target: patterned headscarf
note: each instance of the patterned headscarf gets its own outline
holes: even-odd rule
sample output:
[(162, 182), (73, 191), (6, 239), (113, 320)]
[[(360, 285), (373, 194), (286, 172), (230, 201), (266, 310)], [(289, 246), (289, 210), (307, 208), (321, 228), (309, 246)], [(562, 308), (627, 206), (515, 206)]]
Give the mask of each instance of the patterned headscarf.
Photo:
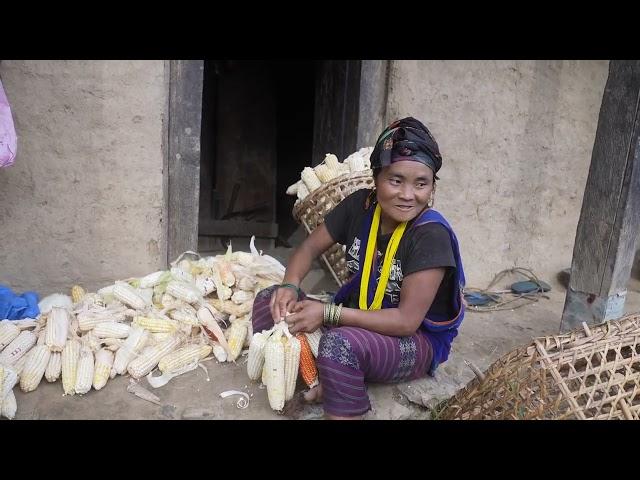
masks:
[(418, 161), (431, 168), (434, 173), (434, 178), (438, 179), (436, 174), (441, 167), (442, 161), (438, 146), (434, 138), (425, 125), (412, 117), (407, 117), (390, 124), (379, 137), (370, 158), (373, 169), (387, 166), (397, 161), (406, 160)]

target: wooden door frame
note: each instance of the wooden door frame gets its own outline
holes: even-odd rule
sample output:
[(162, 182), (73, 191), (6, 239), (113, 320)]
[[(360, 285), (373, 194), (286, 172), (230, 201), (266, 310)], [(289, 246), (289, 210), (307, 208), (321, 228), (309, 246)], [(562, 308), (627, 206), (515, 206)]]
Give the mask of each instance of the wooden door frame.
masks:
[(197, 251), (198, 245), (199, 198), (200, 176), (200, 146), (204, 60), (171, 60), (165, 62), (165, 72), (168, 88), (167, 122), (165, 122), (164, 149), (165, 193), (166, 231), (166, 259), (167, 265), (185, 251)]
[[(204, 65), (204, 60), (171, 60), (165, 62), (165, 80), (168, 85), (168, 100), (165, 108), (167, 119), (163, 136), (164, 176), (166, 259), (167, 265), (185, 251), (197, 251), (198, 243), (200, 180), (200, 146)], [(349, 131), (338, 132), (341, 139), (341, 147), (347, 155), (360, 148), (372, 145), (387, 121), (386, 116), (389, 64), (387, 60), (350, 60), (349, 64), (350, 72), (345, 97), (351, 104), (345, 105), (344, 115), (349, 117)], [(319, 125), (317, 119), (314, 123), (314, 152), (327, 147), (316, 145)], [(309, 159), (309, 163), (317, 164), (320, 160)]]

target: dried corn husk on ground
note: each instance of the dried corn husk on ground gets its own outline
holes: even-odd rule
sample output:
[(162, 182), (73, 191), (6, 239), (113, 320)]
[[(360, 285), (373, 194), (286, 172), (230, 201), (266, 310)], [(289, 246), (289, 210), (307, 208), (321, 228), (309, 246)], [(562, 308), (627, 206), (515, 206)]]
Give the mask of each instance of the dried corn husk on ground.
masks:
[[(252, 339), (251, 313), (255, 296), (260, 289), (282, 282), (285, 268), (279, 261), (258, 251), (252, 237), (249, 252), (233, 252), (230, 245), (225, 254), (203, 258), (193, 252), (186, 252), (166, 270), (157, 271), (144, 276), (115, 281), (93, 293), (73, 288), (74, 299), (64, 295), (56, 295), (44, 302), (49, 311), (34, 319), (0, 323), (0, 356), (13, 366), (16, 377), (24, 372), (21, 388), (27, 392), (35, 390), (44, 378), (49, 382), (61, 381), (63, 393), (67, 395), (84, 394), (92, 388), (99, 391), (116, 375), (129, 375), (137, 379), (145, 376), (156, 386), (199, 365), (206, 358), (216, 358), (220, 363), (236, 361)], [(159, 377), (148, 378), (156, 366), (164, 373)]]

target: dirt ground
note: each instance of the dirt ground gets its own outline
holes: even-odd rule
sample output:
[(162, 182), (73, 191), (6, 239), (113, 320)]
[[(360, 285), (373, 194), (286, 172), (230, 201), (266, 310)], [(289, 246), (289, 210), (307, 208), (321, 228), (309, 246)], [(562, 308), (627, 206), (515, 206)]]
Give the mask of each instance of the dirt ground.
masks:
[[(236, 364), (229, 363), (219, 364), (214, 360), (206, 362), (208, 374), (200, 368), (176, 378), (164, 387), (153, 390), (144, 379), (141, 383), (159, 397), (161, 405), (150, 403), (127, 392), (129, 378), (120, 376), (108, 382), (105, 388), (100, 391), (92, 390), (84, 396), (63, 397), (61, 382), (50, 384), (43, 380), (37, 391), (26, 394), (15, 388), (18, 407), (16, 419), (204, 419), (247, 420), (322, 419), (322, 406), (306, 406), (300, 401), (301, 381), (295, 398), (280, 415), (269, 408), (266, 392), (258, 383), (250, 381), (246, 374), (246, 357), (241, 357)], [(449, 397), (473, 379), (473, 374), (463, 360), (469, 360), (483, 370), (504, 354), (522, 344), (528, 344), (533, 337), (558, 333), (566, 289), (555, 279), (543, 279), (553, 286), (546, 299), (540, 299), (537, 303), (513, 310), (484, 313), (469, 311), (453, 345), (449, 360), (438, 369), (435, 378), (427, 378), (394, 385), (371, 384), (368, 389), (373, 409), (366, 415), (365, 419), (430, 419), (432, 414), (430, 407), (439, 401)], [(317, 267), (310, 272), (303, 285), (307, 292), (335, 291), (335, 285), (330, 277)], [(631, 279), (625, 309), (627, 313), (640, 312), (640, 280)], [(236, 407), (237, 396), (222, 399), (219, 394), (227, 390), (240, 390), (250, 395), (249, 406), (243, 410)], [(270, 252), (280, 260), (285, 260), (289, 252), (286, 248)]]

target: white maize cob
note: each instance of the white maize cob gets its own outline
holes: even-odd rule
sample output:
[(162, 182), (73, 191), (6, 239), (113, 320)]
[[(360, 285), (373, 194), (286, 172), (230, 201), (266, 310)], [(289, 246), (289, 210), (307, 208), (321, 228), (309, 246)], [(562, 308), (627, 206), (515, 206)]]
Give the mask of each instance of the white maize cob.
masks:
[(306, 184), (303, 183), (299, 185), (297, 193), (297, 198), (300, 200), (304, 200), (310, 193), (309, 189), (307, 188)]
[(94, 361), (94, 356), (92, 350), (86, 345), (82, 347), (77, 365), (77, 372), (74, 393), (82, 395), (90, 391), (93, 382), (95, 362)]
[(293, 396), (294, 394), (298, 376), (301, 346), (299, 340), (293, 336), (290, 336), (286, 341), (284, 350), (285, 354), (285, 401), (289, 401)]
[(359, 155), (355, 154), (347, 158), (344, 163), (348, 165), (351, 172), (355, 172), (362, 171), (366, 169), (365, 161), (363, 157)]
[(265, 356), (264, 348), (271, 332), (267, 331), (268, 332), (258, 332), (253, 335), (249, 348), (247, 366), (247, 371), (248, 375), (251, 380), (258, 380), (261, 376), (264, 364), (264, 354)]
[(339, 172), (331, 169), (325, 164), (322, 163), (314, 167), (314, 170), (318, 178), (323, 184), (331, 181), (335, 177), (339, 176)]
[(122, 375), (126, 371), (129, 364), (143, 348), (148, 341), (150, 333), (146, 330), (137, 325), (133, 325), (129, 335), (120, 349), (116, 353), (113, 368), (117, 374)]
[(187, 324), (193, 326), (198, 326), (199, 323), (195, 309), (189, 305), (176, 309), (170, 312), (169, 315), (171, 318), (182, 323)]
[(95, 356), (95, 363), (93, 379), (92, 385), (95, 390), (99, 390), (105, 386), (110, 376), (114, 361), (114, 355), (112, 351), (105, 349), (100, 349)]
[(51, 350), (45, 345), (38, 345), (30, 350), (26, 357), (26, 363), (20, 375), (20, 387), (24, 393), (30, 392), (36, 389), (40, 383), (47, 367), (51, 356)]
[(201, 275), (196, 278), (195, 285), (200, 291), (203, 296), (207, 296), (216, 290), (215, 282), (212, 277), (205, 275)]
[(144, 298), (138, 293), (137, 289), (125, 282), (117, 282), (113, 288), (113, 296), (122, 303), (136, 310), (144, 310), (148, 305)]
[(311, 192), (318, 188), (322, 185), (321, 181), (318, 178), (315, 171), (310, 167), (305, 167), (301, 173), (301, 178), (307, 188), (309, 192)]
[(193, 283), (194, 279), (192, 275), (181, 268), (174, 267), (170, 269), (172, 276), (175, 280), (176, 280), (188, 283)]
[(247, 291), (253, 291), (257, 283), (255, 279), (249, 276), (244, 276), (239, 280), (237, 285), (239, 289)]
[(20, 377), (21, 373), (22, 374), (24, 367), (25, 366), (28, 354), (33, 348), (28, 352), (28, 353), (23, 356), (12, 365), (15, 369)]
[(320, 340), (322, 336), (322, 330), (318, 329), (311, 333), (305, 332), (303, 333), (307, 338), (309, 344), (314, 357), (317, 358), (318, 354)]
[(75, 305), (76, 304), (82, 301), (82, 300), (86, 294), (86, 292), (82, 287), (78, 285), (74, 285), (71, 289), (71, 295), (72, 301)]
[(61, 355), (61, 372), (64, 395), (75, 395), (75, 386), (77, 378), (77, 372), (78, 362), (81, 346), (79, 340), (71, 339), (67, 341)]
[(240, 320), (232, 322), (232, 323), (228, 330), (229, 332), (228, 343), (230, 351), (227, 361), (235, 361), (241, 353), (247, 333), (247, 328), (246, 321)]
[[(236, 262), (240, 265), (246, 267), (250, 267), (254, 263), (255, 259), (252, 253), (245, 252), (240, 251), (232, 253), (232, 261)], [(232, 267), (233, 269), (233, 264)]]
[(211, 277), (214, 282), (216, 289), (217, 296), (221, 300), (226, 300), (230, 298), (233, 292), (224, 282), (221, 275), (219, 270), (216, 265), (214, 265)]
[(143, 289), (138, 287), (137, 292), (143, 299), (147, 305), (151, 305), (153, 301), (153, 292), (154, 294), (153, 288), (147, 288)]
[(301, 180), (289, 186), (286, 190), (286, 194), (294, 196), (297, 195), (299, 185), (301, 182)]
[(6, 366), (0, 364), (0, 402), (12, 391), (14, 387), (17, 383), (19, 379), (19, 375), (17, 371), (12, 367)]
[(227, 353), (225, 349), (220, 345), (216, 343), (212, 345), (212, 351), (214, 355), (218, 362), (223, 363), (221, 362), (226, 362), (227, 358)]
[(12, 390), (3, 398), (0, 413), (1, 415), (11, 420), (15, 417), (17, 410), (17, 404), (16, 400), (15, 395)]
[(53, 382), (57, 381), (60, 376), (61, 372), (61, 352), (52, 352), (47, 366), (45, 372), (45, 377), (48, 382)]
[[(166, 293), (178, 299), (190, 304), (197, 303), (202, 300), (202, 296), (200, 292), (196, 287), (184, 282), (176, 281), (170, 281), (167, 285)], [(163, 300), (163, 305), (165, 305)]]
[(224, 314), (233, 315), (237, 317), (240, 317), (244, 316), (252, 311), (253, 304), (253, 300), (244, 303), (240, 305), (237, 305), (229, 300), (211, 299), (207, 301), (211, 305), (218, 311)]
[(158, 332), (156, 333), (150, 333), (149, 336), (148, 345), (155, 345), (163, 342), (170, 338), (175, 334), (171, 332)]
[(238, 305), (254, 300), (254, 296), (253, 292), (249, 291), (241, 290), (236, 290), (231, 297), (231, 301)]
[(163, 357), (171, 352), (180, 344), (180, 340), (177, 336), (173, 336), (165, 341), (146, 350), (128, 365), (127, 370), (132, 377), (138, 379), (148, 374), (158, 363)]
[(172, 373), (194, 362), (197, 362), (207, 357), (212, 351), (212, 347), (208, 345), (198, 345), (192, 344), (180, 348), (162, 358), (158, 365), (159, 370), (164, 373)]
[(247, 315), (245, 318), (247, 327), (247, 334), (243, 345), (243, 349), (245, 348), (249, 348), (253, 335), (253, 325), (251, 319), (251, 315)]
[[(124, 339), (108, 338), (103, 339), (100, 343), (104, 345), (104, 348), (112, 352), (114, 352), (118, 350), (124, 343)], [(97, 350), (99, 349), (95, 349), (93, 350)]]
[(228, 287), (232, 287), (236, 281), (235, 276), (233, 273), (231, 264), (228, 261), (219, 259), (213, 268), (218, 270), (220, 277), (224, 285)]
[(70, 324), (69, 312), (65, 308), (53, 307), (49, 313), (45, 331), (46, 332), (45, 343), (52, 352), (61, 352), (66, 342)]
[(125, 312), (111, 312), (106, 309), (102, 311), (80, 312), (77, 316), (79, 330), (84, 332), (92, 330), (96, 326), (101, 323), (108, 322), (120, 322), (125, 320)]
[(86, 293), (82, 298), (80, 305), (82, 306), (93, 307), (97, 306), (98, 307), (104, 307), (105, 303), (101, 295), (97, 293)]
[(176, 298), (171, 295), (164, 293), (161, 297), (160, 304), (165, 308), (167, 308), (177, 306), (182, 304), (184, 302), (182, 302)]
[(135, 316), (133, 320), (132, 324), (138, 325), (143, 328), (153, 333), (170, 333), (175, 332), (178, 328), (178, 322), (171, 320), (167, 318), (159, 318), (147, 316)]
[(146, 275), (140, 279), (139, 288), (144, 289), (154, 287), (159, 284), (162, 278), (166, 271), (162, 270)]
[(324, 157), (324, 162), (329, 168), (330, 169), (337, 172), (337, 171), (341, 171), (343, 167), (343, 164), (339, 162), (339, 161), (336, 155), (332, 154), (326, 154), (325, 159)]
[(9, 320), (2, 320), (0, 323), (0, 350), (2, 350), (16, 338), (20, 333), (19, 327)]
[(92, 332), (95, 337), (102, 338), (127, 338), (130, 332), (130, 326), (126, 324), (122, 323), (114, 322), (102, 322), (95, 326)]
[(29, 351), (37, 342), (37, 335), (30, 331), (23, 331), (12, 341), (10, 342), (0, 354), (0, 363), (7, 365), (13, 365)]
[(267, 341), (265, 347), (265, 351), (264, 380), (266, 380), (267, 391), (269, 403), (272, 409), (279, 411), (283, 409), (285, 401), (285, 359), (284, 346), (281, 340), (282, 334), (281, 330), (276, 330)]

